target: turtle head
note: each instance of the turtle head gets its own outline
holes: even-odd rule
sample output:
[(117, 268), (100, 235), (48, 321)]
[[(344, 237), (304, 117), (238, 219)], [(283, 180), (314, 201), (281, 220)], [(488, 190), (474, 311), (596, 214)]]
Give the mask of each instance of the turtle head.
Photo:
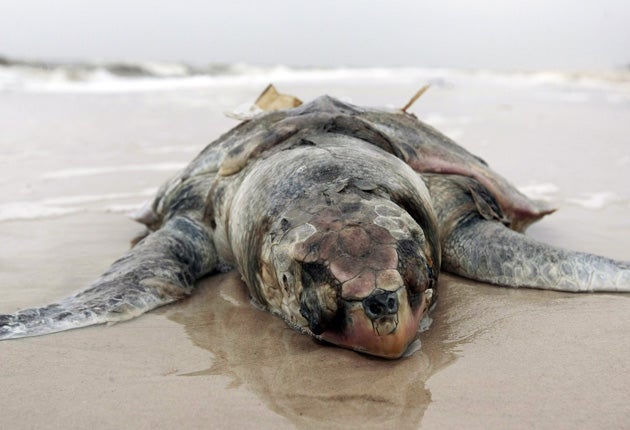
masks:
[(295, 209), (285, 212), (272, 229), (271, 260), (282, 298), (275, 310), (290, 323), (324, 341), (369, 354), (389, 358), (399, 358), (417, 337), (420, 320), (429, 307), (437, 274), (431, 248), (423, 230), (406, 211), (390, 200), (383, 198), (363, 198), (355, 194), (341, 194), (320, 204), (314, 204), (306, 210)]

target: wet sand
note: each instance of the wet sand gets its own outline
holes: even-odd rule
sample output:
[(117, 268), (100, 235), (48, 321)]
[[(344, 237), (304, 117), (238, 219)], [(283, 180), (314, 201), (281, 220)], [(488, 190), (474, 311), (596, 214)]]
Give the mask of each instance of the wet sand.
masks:
[[(203, 280), (193, 297), (124, 323), (0, 343), (0, 428), (175, 428), (384, 428), (626, 428), (630, 423), (630, 296), (609, 294), (583, 295), (499, 288), (444, 275), (439, 282), (440, 298), (432, 327), (422, 335), (422, 350), (406, 360), (386, 361), (319, 344), (287, 328), (283, 322), (250, 306), (237, 274), (231, 273)], [(33, 218), (7, 217), (0, 222), (0, 313), (44, 304), (84, 286), (125, 250), (139, 227), (124, 217), (120, 210), (139, 204), (149, 188), (158, 186), (169, 174), (167, 163), (185, 163), (212, 138), (235, 124), (220, 112), (256, 96), (257, 88), (243, 87), (126, 95), (63, 94), (8, 94), (0, 100), (0, 168), (1, 216), (13, 202), (67, 210), (64, 215)], [(530, 229), (529, 234), (554, 244), (630, 260), (629, 130), (630, 99), (627, 88), (579, 88), (575, 90), (480, 83), (471, 82), (437, 86), (414, 107), (415, 112), (482, 157), (518, 185), (532, 186), (549, 198), (562, 209)], [(417, 84), (388, 82), (307, 84), (286, 83), (281, 89), (307, 99), (325, 92), (366, 104), (404, 103)], [(164, 169), (122, 169), (108, 173), (82, 173), (78, 169), (162, 164)]]

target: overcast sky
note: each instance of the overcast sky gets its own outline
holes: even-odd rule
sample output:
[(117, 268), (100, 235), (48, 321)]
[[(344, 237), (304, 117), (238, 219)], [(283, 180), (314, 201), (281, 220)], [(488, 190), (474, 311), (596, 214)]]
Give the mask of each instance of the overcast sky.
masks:
[(233, 63), (339, 66), (415, 66), (520, 69), (606, 69), (624, 67), (630, 63), (630, 1), (626, 0), (380, 0), (220, 0), (0, 0), (0, 55), (29, 59), (68, 60), (156, 60), (183, 61), (200, 64), (218, 62)]

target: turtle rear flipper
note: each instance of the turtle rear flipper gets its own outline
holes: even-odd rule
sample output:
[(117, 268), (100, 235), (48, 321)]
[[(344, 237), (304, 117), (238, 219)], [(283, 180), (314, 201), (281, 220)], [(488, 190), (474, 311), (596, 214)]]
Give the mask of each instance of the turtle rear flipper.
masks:
[(0, 315), (0, 339), (5, 339), (41, 335), (97, 324), (110, 323), (130, 319), (162, 305), (178, 300), (191, 292), (195, 281), (215, 268), (219, 262), (212, 239), (212, 233), (200, 223), (183, 215), (170, 220), (159, 230), (149, 235), (110, 267), (107, 271), (86, 289), (56, 303), (40, 308), (25, 309), (9, 315)]

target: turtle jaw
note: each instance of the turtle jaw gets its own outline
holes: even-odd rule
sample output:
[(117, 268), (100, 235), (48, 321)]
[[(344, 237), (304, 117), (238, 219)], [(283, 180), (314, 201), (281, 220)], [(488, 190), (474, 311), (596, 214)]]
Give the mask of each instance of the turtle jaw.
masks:
[(364, 301), (347, 301), (345, 307), (345, 322), (343, 327), (340, 331), (335, 330), (325, 331), (316, 337), (321, 340), (346, 348), (367, 354), (389, 359), (401, 358), (410, 344), (416, 339), (420, 322), (424, 314), (428, 309), (429, 300), (422, 300), (417, 308), (412, 310), (407, 297), (407, 289), (403, 287), (398, 289), (395, 293), (398, 304), (396, 312), (382, 312), (378, 315), (371, 313)]

